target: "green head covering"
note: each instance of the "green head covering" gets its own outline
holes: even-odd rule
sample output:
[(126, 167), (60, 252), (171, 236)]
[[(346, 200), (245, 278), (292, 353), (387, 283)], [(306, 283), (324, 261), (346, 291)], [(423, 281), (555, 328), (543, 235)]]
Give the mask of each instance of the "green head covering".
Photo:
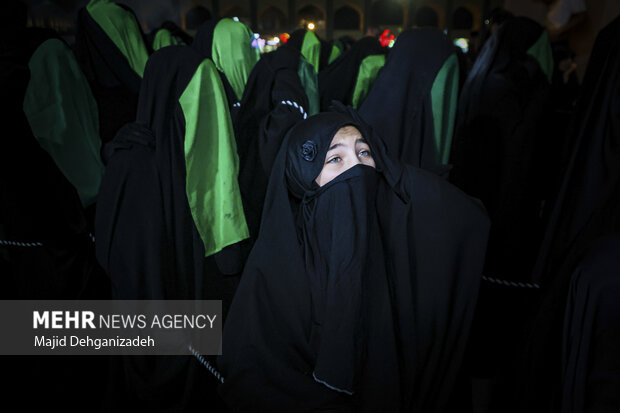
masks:
[(131, 68), (142, 78), (145, 66), (148, 59), (148, 52), (143, 39), (141, 31), (134, 15), (113, 2), (106, 0), (91, 0), (85, 8), (91, 16), (107, 35), (126, 58)]
[(250, 73), (260, 57), (259, 50), (251, 46), (251, 42), (253, 34), (251, 30), (242, 22), (235, 21), (229, 18), (223, 18), (216, 25), (213, 33), (212, 54), (212, 59), (217, 69), (224, 73), (239, 100), (241, 100), (246, 83)]
[(168, 29), (162, 28), (155, 33), (155, 36), (153, 42), (153, 51), (158, 50), (163, 47), (170, 46), (181, 45), (185, 45), (185, 43), (174, 36), (172, 34)]
[(329, 65), (331, 63), (339, 57), (342, 53), (341, 49), (335, 44), (332, 47), (332, 48), (328, 62)]
[(380, 69), (384, 66), (386, 60), (385, 55), (381, 54), (382, 55), (372, 55), (365, 57), (360, 65), (358, 74), (352, 99), (352, 105), (355, 109), (359, 108), (372, 87)]
[(553, 57), (552, 50), (547, 32), (543, 30), (542, 34), (536, 42), (527, 50), (527, 54), (533, 56), (539, 63), (542, 70), (545, 74), (549, 82), (551, 83), (552, 79), (554, 62), (553, 64)]
[(313, 31), (307, 30), (305, 33), (304, 38), (301, 49), (301, 52), (307, 62), (311, 64), (316, 72), (319, 72), (320, 59), (321, 43)]
[(77, 191), (83, 206), (89, 206), (95, 202), (104, 170), (100, 157), (100, 145), (98, 115), (97, 106), (87, 81), (69, 47), (61, 40), (53, 38), (45, 41), (34, 52), (29, 62), (31, 76), (24, 99), (23, 108), (34, 135), (43, 149), (50, 154), (57, 166)]
[(305, 91), (309, 102), (308, 115), (311, 116), (320, 112), (320, 98), (317, 73), (314, 69), (314, 67), (301, 55), (298, 68), (298, 75)]
[(228, 104), (219, 75), (214, 65), (209, 59), (205, 59), (198, 68), (179, 100), (185, 120), (185, 135), (184, 146), (186, 173), (186, 192), (192, 216), (205, 247), (205, 257), (213, 254), (250, 236), (247, 227), (238, 184), (239, 163), (233, 129), (228, 108)]

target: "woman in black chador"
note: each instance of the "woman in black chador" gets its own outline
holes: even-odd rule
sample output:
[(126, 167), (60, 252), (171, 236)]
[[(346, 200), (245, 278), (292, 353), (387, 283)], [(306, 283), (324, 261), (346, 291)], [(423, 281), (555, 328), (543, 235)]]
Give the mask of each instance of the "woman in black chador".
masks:
[(404, 162), (445, 176), (450, 153), (459, 88), (460, 70), (456, 46), (439, 30), (431, 28), (422, 28), (405, 31), (399, 35), (365, 100), (359, 110), (360, 114), (377, 132), (385, 142), (390, 155)]
[(546, 136), (541, 134), (548, 111), (551, 69), (553, 64), (550, 43), (543, 27), (528, 18), (515, 18), (503, 24), (484, 46), (464, 86), (458, 109), (458, 123), (451, 158), (453, 165), (449, 180), (468, 194), (480, 199), (488, 210), (492, 223), (485, 269), (486, 276), (512, 281), (529, 281), (541, 233), (540, 208), (545, 195), (541, 183), (545, 160)]
[(444, 411), (459, 368), (477, 296), (489, 223), (480, 205), (443, 180), (421, 170), (396, 163), (386, 155), (385, 146), (353, 110), (340, 107), (334, 112), (322, 113), (300, 123), (289, 132), (276, 159), (267, 192), (260, 232), (249, 258), (224, 328), (223, 353), (217, 364), (226, 378), (219, 391), (231, 408), (241, 411), (299, 412), (314, 411)]
[[(209, 59), (205, 59), (189, 46), (164, 47), (153, 54), (147, 64), (141, 91), (136, 122), (124, 126), (105, 149), (107, 165), (98, 200), (96, 219), (97, 241), (97, 258), (112, 280), (114, 299), (141, 299), (223, 300), (224, 313), (238, 281), (234, 274), (241, 270), (221, 263), (219, 258), (227, 248), (248, 236), (236, 175), (238, 169), (234, 138), (225, 96), (217, 70)], [(196, 411), (197, 407), (213, 402), (208, 372), (191, 356), (133, 357), (124, 358), (111, 400), (113, 411), (126, 403), (135, 403), (134, 409), (145, 411)]]
[(494, 379), (514, 357), (522, 329), (529, 299), (539, 291), (531, 281), (531, 274), (542, 231), (541, 207), (546, 195), (544, 185), (548, 159), (559, 157), (559, 150), (545, 158), (548, 138), (543, 127), (548, 120), (551, 71), (553, 62), (550, 44), (544, 28), (532, 20), (520, 17), (506, 21), (484, 45), (465, 83), (459, 103), (455, 140), (452, 148), (450, 181), (468, 194), (481, 200), (488, 211), (491, 223), (484, 274), (491, 283), (483, 283), (472, 333), (472, 352), (468, 358), (475, 376)]
[[(506, 388), (516, 389), (514, 399), (519, 409), (514, 411), (540, 412), (559, 411), (549, 408), (560, 406), (560, 360), (569, 354), (561, 352), (571, 346), (569, 341), (580, 342), (583, 351), (577, 359), (562, 361), (576, 364), (565, 366), (564, 389), (562, 412), (579, 412), (586, 411), (609, 412), (618, 410), (617, 397), (619, 387), (617, 373), (618, 333), (609, 328), (611, 319), (617, 314), (618, 306), (602, 299), (607, 294), (614, 294), (614, 278), (618, 280), (618, 273), (609, 251), (618, 256), (617, 242), (608, 244), (603, 253), (594, 249), (597, 240), (620, 233), (620, 53), (620, 16), (599, 32), (591, 54), (573, 119), (566, 140), (571, 154), (551, 212), (533, 275), (534, 281), (540, 284), (542, 297), (533, 320), (527, 331), (526, 343), (520, 346), (522, 357), (516, 358), (517, 364), (516, 384), (509, 383)], [(587, 360), (585, 349), (590, 339), (602, 345), (592, 348), (593, 364)], [(569, 328), (572, 336), (560, 339), (566, 310), (565, 329)], [(595, 277), (588, 281), (579, 280), (579, 271), (585, 271)], [(599, 262), (592, 261), (593, 257), (585, 258), (588, 254), (606, 258)], [(599, 320), (609, 324), (600, 330)], [(574, 291), (576, 285), (589, 291)], [(573, 289), (567, 306), (569, 287)], [(574, 319), (572, 323), (568, 318), (572, 311)], [(600, 293), (608, 287), (608, 293)]]

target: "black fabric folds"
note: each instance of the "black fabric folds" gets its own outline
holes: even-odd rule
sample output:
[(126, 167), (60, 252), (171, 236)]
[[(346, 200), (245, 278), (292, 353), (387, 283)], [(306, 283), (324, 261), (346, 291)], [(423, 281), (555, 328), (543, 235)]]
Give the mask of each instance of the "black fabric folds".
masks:
[(552, 209), (532, 278), (541, 284), (541, 299), (536, 308), (536, 314), (529, 326), (525, 343), (520, 347), (524, 350), (517, 360), (516, 372), (512, 372), (508, 375), (515, 378), (507, 386), (515, 389), (513, 396), (519, 411), (549, 411), (549, 406), (559, 406), (560, 389), (559, 385), (561, 329), (571, 277), (576, 267), (596, 239), (620, 232), (620, 169), (617, 161), (619, 157), (620, 117), (620, 40), (620, 17), (600, 31), (594, 46), (582, 86), (582, 93), (577, 102), (574, 118), (567, 140), (571, 146), (571, 157)]
[(43, 40), (56, 35), (53, 31), (42, 29), (27, 29), (10, 33), (2, 33), (3, 37), (12, 40), (0, 46), (1, 79), (3, 94), (1, 114), (3, 124), (12, 132), (2, 138), (1, 162), (2, 178), (0, 182), (0, 240), (43, 245), (39, 246), (0, 246), (2, 253), (8, 260), (7, 287), (2, 289), (4, 298), (17, 299), (51, 299), (108, 298), (108, 292), (104, 277), (94, 258), (94, 248), (90, 238), (87, 218), (75, 189), (58, 168), (48, 153), (43, 150), (33, 135), (23, 110), (24, 98), (30, 77), (28, 66), (30, 55)]
[(486, 276), (513, 281), (531, 281), (531, 273), (540, 243), (542, 228), (540, 213), (543, 201), (548, 195), (549, 189), (542, 186), (546, 153), (545, 137), (542, 133), (548, 115), (550, 85), (538, 62), (526, 52), (541, 36), (544, 28), (528, 18), (515, 18), (505, 23), (486, 43), (464, 85), (458, 111), (456, 137), (452, 148), (450, 181), (467, 193), (481, 200), (487, 209), (492, 223), (485, 269)]
[[(402, 166), (388, 158), (385, 146), (353, 110), (339, 107), (334, 112), (322, 113), (292, 127), (273, 165), (259, 235), (247, 263), (224, 328), (223, 353), (217, 362), (226, 379), (219, 391), (233, 410), (258, 412), (355, 411), (443, 411), (461, 361), (476, 300), (488, 228), (487, 218), (480, 205), (441, 179), (417, 169)], [(370, 145), (377, 168), (357, 164), (320, 188), (315, 182), (334, 134), (345, 125), (354, 125)]]
[(89, 14), (85, 7), (78, 11), (76, 31), (76, 41), (74, 50), (79, 63), (88, 80), (99, 109), (100, 136), (104, 144), (112, 139), (123, 125), (135, 121), (136, 111), (141, 78), (129, 65), (126, 58), (104, 31)]
[[(482, 200), (492, 221), (484, 272), (486, 277), (504, 282), (522, 283), (515, 286), (487, 283), (482, 288), (475, 318), (468, 361), (472, 375), (491, 380), (504, 380), (499, 377), (507, 374), (519, 351), (525, 323), (540, 290), (533, 287), (531, 273), (540, 243), (542, 228), (541, 208), (545, 197), (544, 181), (546, 144), (545, 123), (548, 118), (550, 84), (540, 64), (528, 51), (542, 36), (545, 30), (537, 23), (527, 18), (518, 17), (505, 22), (485, 44), (476, 61), (463, 88), (458, 110), (455, 138), (452, 148), (450, 181), (470, 195)], [(507, 411), (515, 406), (498, 396), (498, 411)], [(497, 394), (501, 394), (510, 387), (503, 383), (497, 386)]]
[[(227, 277), (220, 272), (213, 256), (204, 257), (204, 246), (192, 217), (187, 199), (185, 180), (186, 175), (184, 150), (185, 120), (179, 99), (204, 58), (189, 47), (164, 47), (153, 54), (147, 63), (141, 91), (136, 122), (123, 127), (103, 151), (108, 163), (99, 196), (96, 220), (97, 240), (97, 258), (112, 280), (115, 299), (222, 299), (225, 312), (239, 277)], [(191, 356), (135, 357), (115, 359), (115, 375), (110, 393), (110, 411), (116, 411), (122, 406), (151, 411), (195, 411), (200, 406), (215, 404), (214, 384), (216, 380)]]
[[(28, 48), (24, 46), (25, 33), (17, 31), (6, 32), (0, 28), (0, 88), (2, 95), (0, 102), (0, 121), (5, 128), (0, 144), (0, 241), (0, 270), (1, 278), (0, 300), (36, 300), (109, 299), (109, 285), (94, 256), (94, 246), (89, 236), (86, 217), (77, 193), (46, 151), (42, 149), (33, 135), (23, 110), (23, 102), (30, 75), (28, 68)], [(4, 382), (2, 393), (4, 403), (29, 411), (51, 409), (67, 411), (82, 411), (96, 408), (93, 401), (102, 398), (103, 378), (106, 373), (105, 356), (92, 357), (62, 356), (49, 357), (25, 356), (1, 356), (3, 373), (11, 379)], [(32, 387), (33, 379), (44, 384), (33, 398)], [(72, 389), (74, 397), (65, 397), (67, 387)]]
[(300, 57), (299, 52), (287, 46), (283, 46), (274, 51), (263, 55), (254, 67), (248, 79), (237, 117), (234, 123), (235, 133), (240, 162), (239, 184), (243, 199), (246, 218), (251, 237), (256, 240), (268, 181), (272, 166), (285, 135), (293, 125), (304, 119), (309, 106), (305, 91), (297, 73)]
[(620, 235), (595, 240), (575, 270), (571, 278), (564, 321), (562, 344), (562, 394), (561, 411), (568, 413), (603, 412), (615, 412), (620, 404), (620, 333)]
[(387, 57), (385, 65), (379, 73), (371, 90), (359, 110), (361, 115), (380, 135), (386, 143), (390, 155), (408, 164), (441, 174), (443, 170), (440, 166), (438, 152), (435, 145), (432, 106), (430, 93), (434, 81), (445, 61), (455, 50), (455, 46), (437, 29), (424, 28), (405, 31), (401, 34)]
[(386, 50), (375, 37), (367, 36), (354, 43), (351, 48), (338, 57), (335, 61), (319, 73), (319, 87), (322, 110), (327, 110), (334, 100), (349, 106), (352, 105), (353, 95), (360, 66), (363, 60), (368, 56), (378, 54), (387, 54)]

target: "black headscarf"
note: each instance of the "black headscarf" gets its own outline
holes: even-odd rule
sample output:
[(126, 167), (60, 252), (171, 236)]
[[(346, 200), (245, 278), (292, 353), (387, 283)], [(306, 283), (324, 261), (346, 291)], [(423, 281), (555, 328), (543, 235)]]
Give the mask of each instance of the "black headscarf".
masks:
[[(313, 411), (317, 409), (376, 411), (441, 411), (451, 392), (467, 337), (481, 273), (488, 223), (481, 206), (447, 183), (418, 169), (400, 166), (388, 157), (384, 145), (354, 111), (340, 108), (335, 112), (321, 113), (295, 126), (289, 133), (276, 160), (270, 180), (259, 236), (248, 260), (224, 329), (223, 354), (217, 363), (226, 378), (220, 392), (231, 407), (243, 411)], [(378, 169), (363, 165), (354, 166), (320, 188), (315, 182), (334, 134), (344, 125), (356, 126), (370, 146)]]
[(263, 55), (250, 74), (234, 125), (240, 162), (239, 183), (244, 202), (244, 207), (251, 236), (255, 239), (257, 235), (269, 176), (271, 169), (284, 137), (291, 127), (306, 117), (309, 109), (308, 99), (300, 80), (297, 71), (300, 59), (300, 53), (294, 49), (283, 45), (275, 51)]
[[(222, 300), (225, 313), (239, 278), (224, 275), (215, 256), (204, 257), (206, 248), (193, 217), (186, 190), (185, 138), (186, 127), (192, 121), (183, 110), (180, 99), (202, 64), (209, 65), (212, 70), (202, 73), (200, 88), (209, 92), (210, 104), (226, 111), (223, 92), (212, 87), (222, 87), (214, 66), (188, 46), (164, 47), (153, 54), (147, 64), (141, 90), (136, 123), (126, 125), (106, 147), (104, 152), (108, 163), (99, 196), (96, 221), (97, 237), (97, 257), (113, 282), (115, 299), (209, 299)], [(194, 411), (198, 406), (213, 402), (213, 386), (208, 372), (192, 357), (127, 357), (119, 365), (121, 376), (117, 385), (116, 406), (132, 402), (149, 411)], [(200, 139), (217, 139), (213, 136), (200, 136)], [(239, 267), (229, 272), (241, 271)]]
[(346, 105), (351, 105), (360, 66), (363, 60), (368, 56), (378, 54), (386, 54), (387, 50), (381, 46), (380, 42), (374, 37), (367, 36), (354, 43), (350, 49), (341, 55), (331, 64), (324, 70), (319, 73), (319, 86), (321, 102), (321, 108), (326, 111), (334, 99)]
[(438, 173), (445, 169), (440, 161), (439, 150), (435, 141), (433, 118), (441, 115), (433, 113), (431, 97), (431, 90), (437, 75), (448, 58), (456, 53), (455, 46), (437, 29), (425, 28), (421, 29), (407, 30), (400, 34), (372, 88), (359, 110), (362, 116), (381, 136), (386, 143), (390, 155), (412, 165)]
[(620, 232), (620, 170), (618, 162), (618, 139), (620, 135), (620, 100), (620, 65), (619, 50), (620, 18), (616, 18), (600, 32), (594, 45), (582, 87), (582, 93), (577, 102), (574, 119), (569, 129), (570, 133), (567, 138), (572, 154), (551, 213), (532, 278), (541, 284), (542, 298), (535, 317), (528, 330), (523, 358), (518, 358), (517, 391), (515, 397), (522, 411), (536, 411), (534, 405), (542, 409), (559, 400), (560, 342), (562, 322), (571, 275), (580, 261), (596, 239)]

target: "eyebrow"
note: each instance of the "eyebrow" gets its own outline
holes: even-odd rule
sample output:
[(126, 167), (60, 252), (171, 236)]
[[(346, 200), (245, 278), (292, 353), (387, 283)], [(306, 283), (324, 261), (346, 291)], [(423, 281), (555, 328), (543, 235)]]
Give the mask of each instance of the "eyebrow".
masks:
[[(333, 145), (328, 149), (328, 152), (338, 147), (340, 147), (345, 146), (341, 143), (337, 143)], [(363, 138), (358, 138), (355, 143), (358, 144), (358, 143), (362, 143), (367, 144), (366, 140)]]

